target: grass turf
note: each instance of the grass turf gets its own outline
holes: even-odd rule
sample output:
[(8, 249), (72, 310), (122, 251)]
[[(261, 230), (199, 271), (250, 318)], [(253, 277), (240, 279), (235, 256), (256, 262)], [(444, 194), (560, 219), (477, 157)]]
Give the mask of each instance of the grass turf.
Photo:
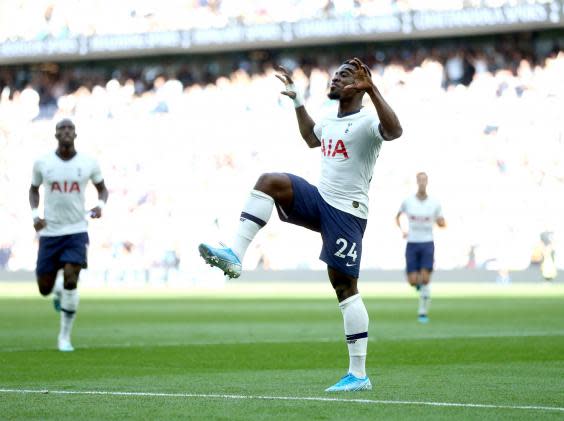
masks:
[[(322, 391), (345, 373), (348, 363), (341, 316), (334, 299), (317, 298), (281, 299), (263, 297), (254, 299), (202, 298), (83, 298), (73, 337), (75, 353), (60, 353), (54, 350), (59, 319), (46, 299), (19, 297), (0, 299), (0, 389), (51, 390), (55, 393), (24, 393), (0, 392), (0, 419), (238, 419), (243, 420), (292, 419), (455, 419), (563, 419), (564, 410), (516, 408), (530, 406), (564, 408), (564, 300), (562, 295), (453, 297), (439, 295), (433, 302), (430, 325), (419, 325), (415, 320), (416, 297), (364, 297), (371, 318), (368, 368), (374, 388), (371, 392), (351, 394), (327, 394)], [(201, 396), (161, 396), (59, 394), (55, 391), (101, 391), (188, 394)], [(337, 398), (337, 401), (261, 399), (255, 397)], [(406, 402), (461, 403), (469, 406), (432, 406)], [(346, 402), (347, 398), (391, 402)], [(489, 407), (475, 407), (471, 404), (493, 405)]]

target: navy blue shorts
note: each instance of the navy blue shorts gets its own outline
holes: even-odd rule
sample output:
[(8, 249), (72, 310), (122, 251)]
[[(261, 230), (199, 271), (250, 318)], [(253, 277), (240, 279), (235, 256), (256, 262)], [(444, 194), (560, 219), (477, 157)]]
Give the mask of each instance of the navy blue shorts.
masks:
[(87, 247), (89, 243), (89, 238), (86, 232), (79, 233), (60, 236), (41, 236), (39, 239), (39, 246), (36, 270), (36, 274), (39, 275), (55, 272), (64, 267), (65, 263), (70, 263), (82, 266), (82, 268), (87, 268)]
[(419, 243), (415, 242), (409, 242), (407, 243), (405, 255), (406, 259), (406, 269), (407, 273), (418, 272), (422, 269), (425, 269), (429, 271), (433, 271), (434, 261), (434, 241), (429, 242), (423, 242)]
[(302, 178), (291, 174), (287, 174), (291, 179), (293, 191), (293, 199), (292, 208), (288, 211), (277, 206), (278, 215), (282, 221), (301, 226), (321, 233), (323, 244), (319, 258), (330, 267), (348, 275), (358, 278), (362, 251), (362, 241), (367, 223), (366, 219), (360, 218), (332, 207), (321, 196), (317, 188)]

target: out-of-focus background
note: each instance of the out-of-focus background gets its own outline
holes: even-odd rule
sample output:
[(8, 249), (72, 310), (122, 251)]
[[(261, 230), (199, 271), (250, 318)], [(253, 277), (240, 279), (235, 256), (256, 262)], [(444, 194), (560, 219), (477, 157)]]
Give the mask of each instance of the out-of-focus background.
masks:
[[(357, 55), (371, 67), (374, 81), (399, 116), (405, 131), (401, 139), (383, 145), (371, 186), (371, 211), (364, 243), (362, 271), (402, 271), (404, 267), (404, 241), (393, 220), (403, 199), (416, 191), (415, 172), (429, 173), (429, 193), (441, 200), (448, 228), (436, 233), (436, 269), (491, 274), (491, 280), (506, 282), (525, 270), (529, 280), (544, 280), (541, 265), (551, 259), (559, 270), (564, 269), (564, 17), (563, 0), (460, 0), (442, 1), (400, 0), (163, 0), (159, 1), (45, 0), (0, 1), (0, 271), (7, 280), (22, 272), (33, 277), (37, 246), (27, 198), (33, 160), (56, 147), (54, 124), (63, 117), (72, 117), (78, 130), (77, 149), (98, 158), (111, 195), (102, 220), (90, 223), (90, 280), (103, 283), (200, 282), (210, 272), (197, 255), (198, 242), (229, 241), (245, 198), (261, 172), (283, 171), (298, 174), (316, 184), (319, 170), (319, 149), (309, 150), (300, 138), (291, 102), (279, 94), (282, 86), (274, 76), (277, 64), (289, 69), (305, 95), (308, 112), (317, 119), (336, 107), (325, 95), (331, 74), (343, 60)], [(324, 264), (317, 259), (321, 243), (318, 234), (284, 224), (274, 214), (268, 226), (260, 233), (243, 263), (249, 274), (260, 272), (324, 270)], [(95, 189), (89, 188), (88, 205), (95, 205)]]

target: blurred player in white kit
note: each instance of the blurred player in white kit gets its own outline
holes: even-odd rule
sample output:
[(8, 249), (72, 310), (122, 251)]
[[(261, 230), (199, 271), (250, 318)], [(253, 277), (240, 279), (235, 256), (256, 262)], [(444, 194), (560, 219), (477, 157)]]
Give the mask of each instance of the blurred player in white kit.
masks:
[[(428, 176), (425, 172), (421, 172), (416, 175), (418, 189), (417, 193), (406, 198), (402, 203), (396, 217), (396, 224), (402, 230), (403, 236), (407, 241), (405, 256), (407, 277), (409, 284), (417, 289), (420, 295), (419, 301), (418, 318), (419, 322), (424, 323), (429, 322), (428, 313), (430, 302), (430, 282), (434, 264), (434, 249), (433, 230), (435, 223), (440, 227), (445, 227), (446, 223), (442, 213), (441, 205), (435, 198), (428, 196), (427, 191)], [(409, 230), (404, 230), (401, 225), (401, 214), (406, 214), (409, 224)]]
[[(92, 218), (101, 218), (102, 210), (109, 197), (97, 160), (76, 151), (74, 141), (77, 136), (74, 123), (67, 118), (57, 122), (55, 136), (58, 141), (57, 149), (36, 160), (33, 167), (31, 186), (29, 192), (29, 200), (32, 212), (33, 224), (40, 237), (36, 269), (37, 283), (41, 294), (46, 297), (53, 291), (58, 271), (62, 268), (64, 281), (63, 289), (54, 291), (54, 308), (61, 313), (60, 331), (58, 337), (58, 349), (65, 352), (74, 351), (71, 341), (71, 332), (79, 301), (77, 286), (80, 270), (87, 267), (87, 248), (89, 243), (85, 205), (85, 189), (90, 179), (98, 191), (98, 204), (87, 213)], [(39, 187), (44, 184), (44, 217), (41, 218), (38, 208), (40, 200)]]

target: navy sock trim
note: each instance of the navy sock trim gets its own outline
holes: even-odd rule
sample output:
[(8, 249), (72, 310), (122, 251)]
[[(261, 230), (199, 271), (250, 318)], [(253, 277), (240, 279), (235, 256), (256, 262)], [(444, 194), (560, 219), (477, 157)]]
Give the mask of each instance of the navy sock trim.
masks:
[(261, 227), (261, 228), (265, 226), (266, 224), (266, 222), (255, 216), (245, 212), (241, 212), (241, 218), (247, 219), (255, 223)]
[(359, 333), (350, 335), (346, 335), (346, 340), (355, 340), (365, 338), (369, 337), (368, 336), (368, 332), (361, 332), (363, 333)]
[(63, 308), (61, 308), (61, 311), (69, 315), (72, 315), (76, 313), (76, 311), (70, 311)]

